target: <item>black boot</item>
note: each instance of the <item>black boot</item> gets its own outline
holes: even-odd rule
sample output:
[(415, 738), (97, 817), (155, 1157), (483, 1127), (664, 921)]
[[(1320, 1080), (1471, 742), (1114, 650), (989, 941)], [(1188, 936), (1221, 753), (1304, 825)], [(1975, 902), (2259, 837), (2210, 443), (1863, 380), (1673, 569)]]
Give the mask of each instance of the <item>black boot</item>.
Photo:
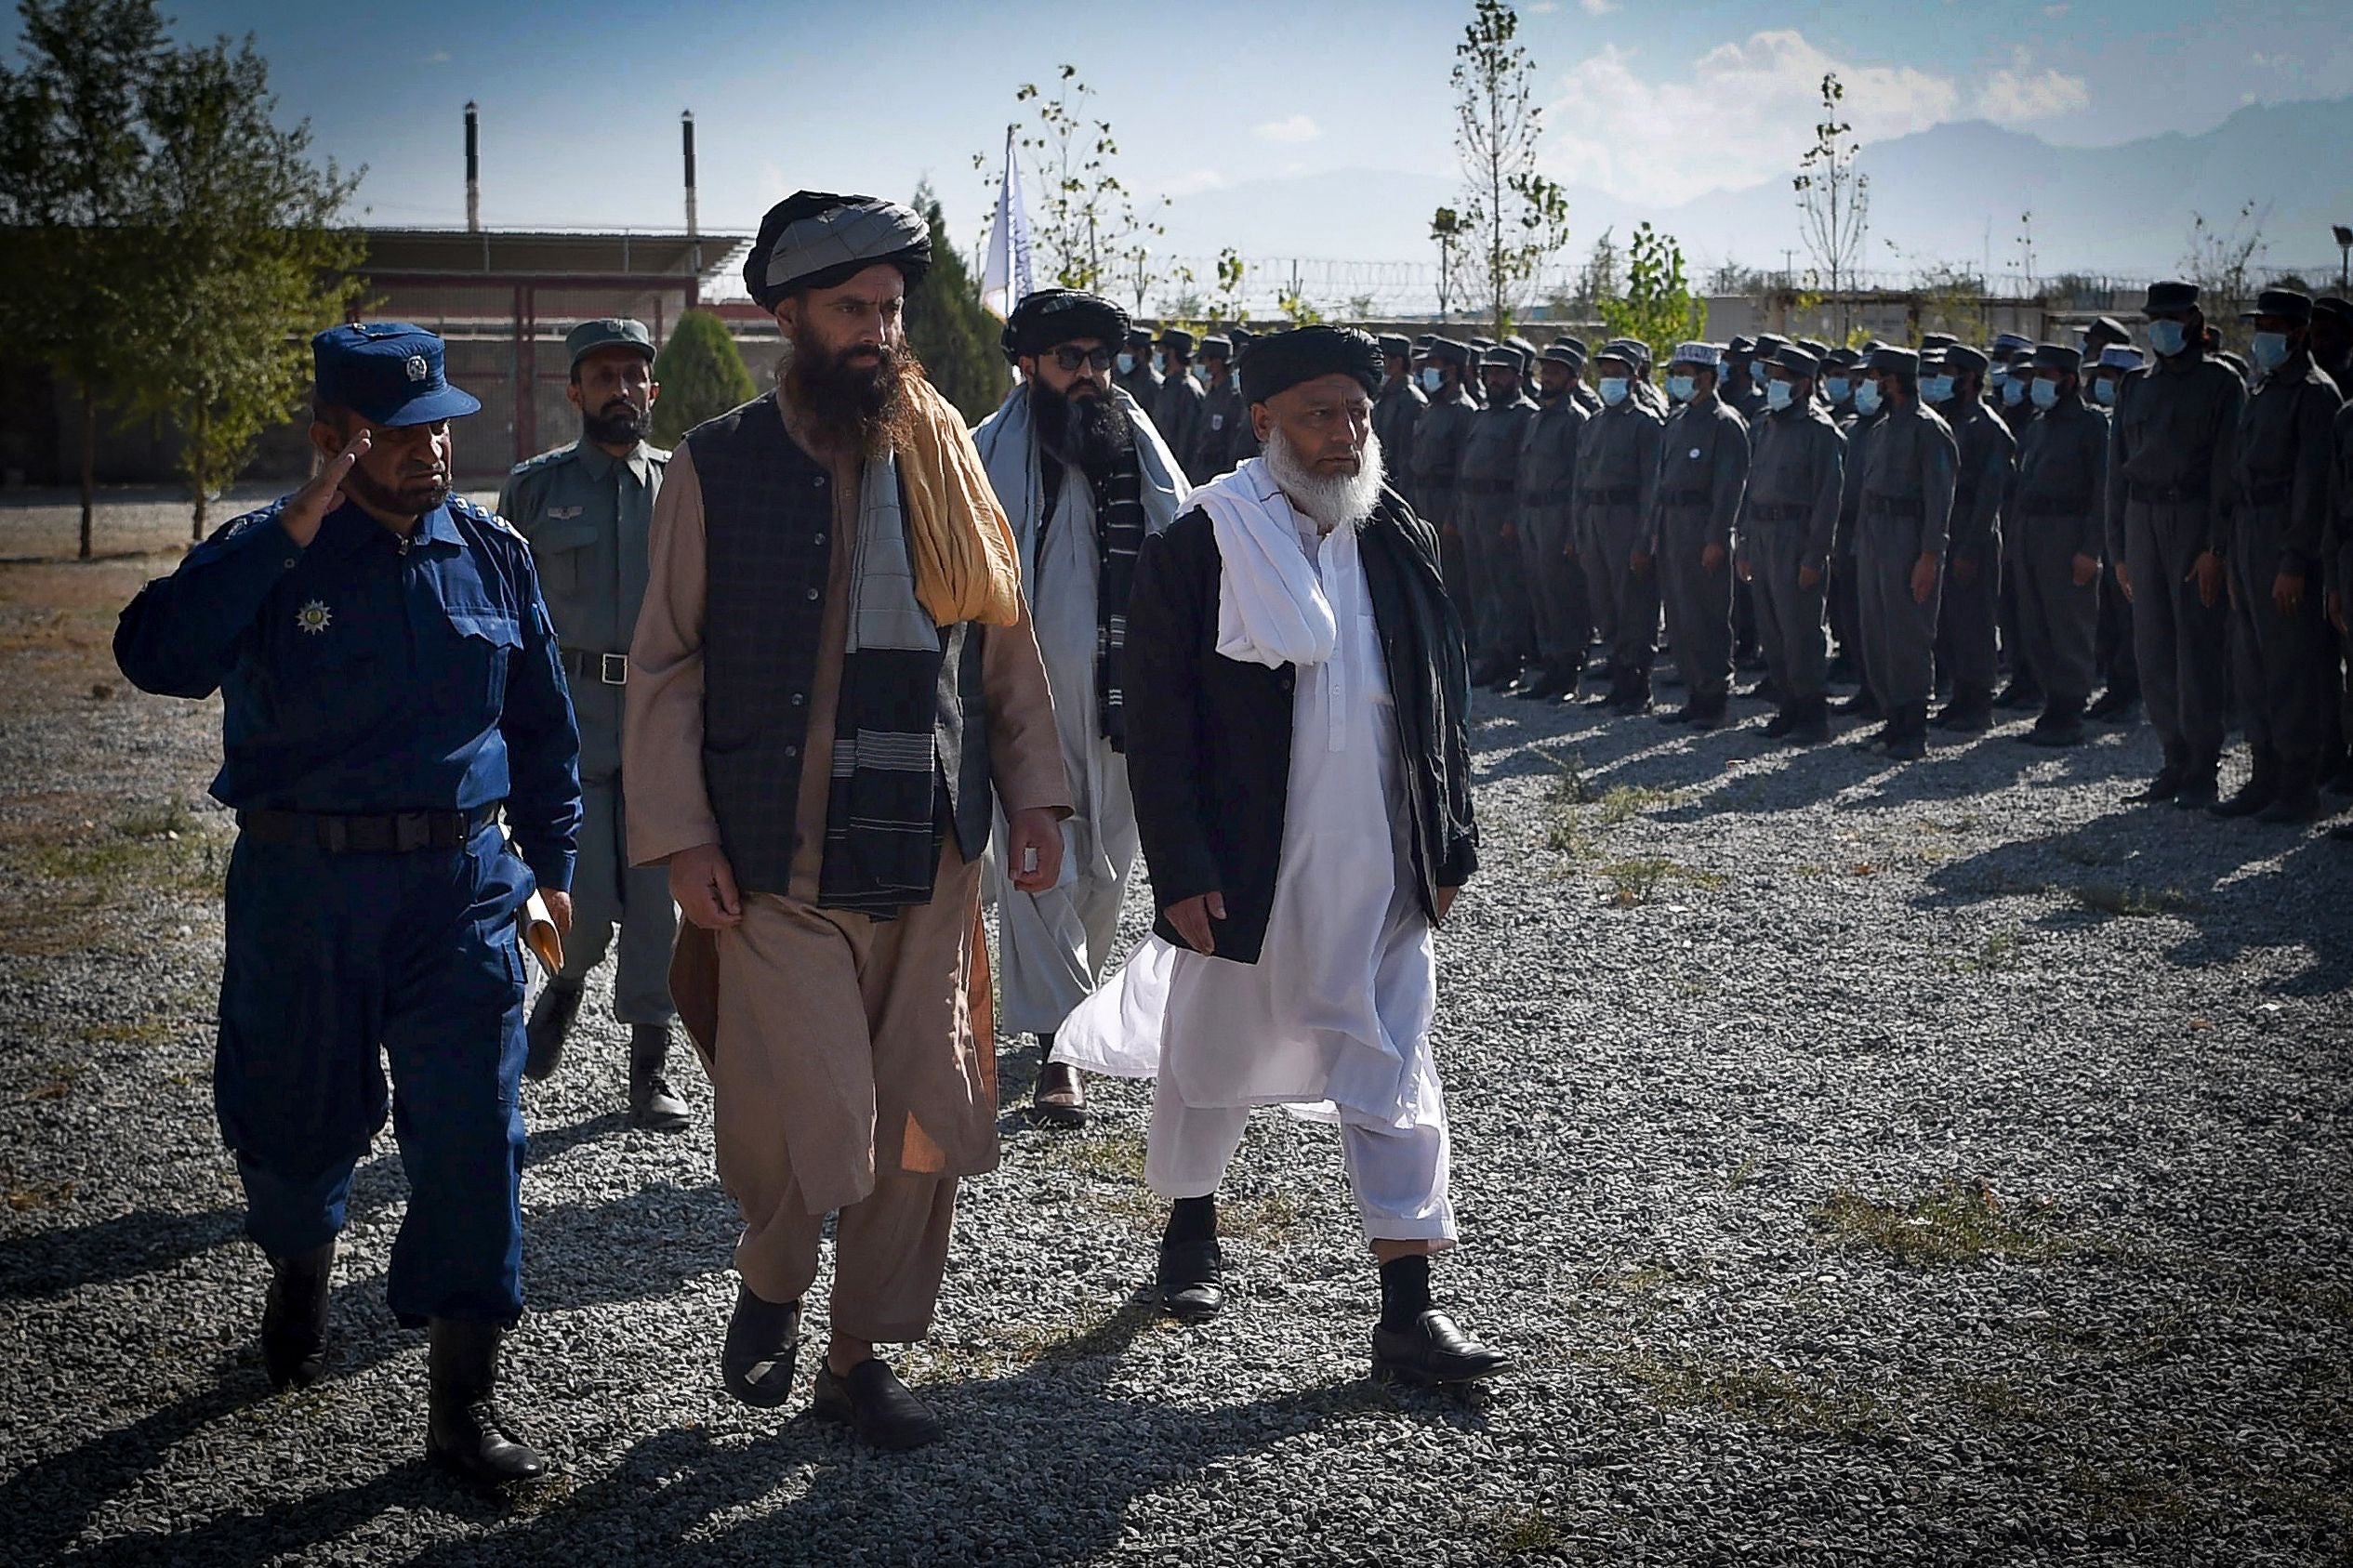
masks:
[(789, 1399), (800, 1337), (801, 1303), (770, 1303), (739, 1281), (739, 1294), (723, 1339), (720, 1366), (723, 1389), (734, 1398), (758, 1408), (776, 1408)]
[(2280, 795), (2276, 766), (2269, 756), (2258, 752), (2254, 757), (2253, 771), (2247, 784), (2228, 799), (2212, 804), (2207, 808), (2211, 815), (2224, 820), (2255, 815), (2270, 806)]
[(2210, 808), (2216, 803), (2218, 792), (2217, 781), (2218, 758), (2214, 757), (2194, 757), (2184, 766), (2179, 785), (2173, 797), (2173, 804), (2179, 810), (2197, 810)]
[(274, 1390), (307, 1388), (316, 1381), (323, 1370), (336, 1243), (332, 1239), (319, 1247), (291, 1257), (271, 1258), (272, 1277), (266, 1298), (260, 1334), (265, 1370)]
[(1069, 1128), (1082, 1127), (1087, 1118), (1082, 1076), (1076, 1068), (1051, 1061), (1054, 1039), (1052, 1032), (1040, 1032), (1038, 1035), (1039, 1064), (1030, 1110), (1033, 1118), (1049, 1127)]
[(2187, 770), (2181, 761), (2169, 758), (2147, 784), (2125, 797), (2128, 802), (2156, 804), (2173, 801), (2181, 788)]
[(2120, 722), (2129, 718), (2138, 700), (2136, 692), (2112, 681), (2099, 698), (2089, 705), (2085, 716), (2094, 720), (2104, 722)]
[(1803, 700), (1797, 706), (1795, 726), (1786, 734), (1788, 744), (1798, 745), (1822, 744), (1830, 740), (1829, 705), (1827, 695), (1818, 695)]
[(633, 1025), (630, 1053), (629, 1125), (643, 1129), (666, 1134), (686, 1131), (693, 1120), (688, 1107), (667, 1082), (664, 1072), (672, 1039), (670, 1026), (665, 1023)]
[(1685, 721), (1697, 731), (1706, 733), (1719, 729), (1725, 722), (1728, 707), (1728, 692), (1719, 691), (1703, 697), (1696, 698), (1689, 705), (1691, 717)]
[(536, 999), (526, 1027), (527, 1052), (522, 1074), (533, 1082), (546, 1079), (557, 1069), (566, 1037), (578, 1013), (584, 991), (581, 981), (551, 980)]
[(1801, 702), (1793, 702), (1780, 707), (1763, 726), (1763, 734), (1769, 739), (1781, 739), (1791, 733), (1799, 725), (1801, 710), (1805, 705)]
[(1216, 1234), (1215, 1197), (1211, 1195), (1176, 1200), (1161, 1241), (1156, 1278), (1166, 1312), (1184, 1323), (1201, 1323), (1214, 1317), (1223, 1307), (1222, 1252)]
[(1991, 726), (1995, 702), (1990, 692), (1977, 685), (1959, 685), (1951, 700), (1929, 723), (1937, 730), (1957, 732), (1982, 732)]
[(1647, 671), (1629, 674), (1623, 693), (1611, 704), (1613, 713), (1625, 717), (1638, 716), (1650, 710), (1652, 704), (1651, 676)]
[(2021, 710), (2042, 704), (2046, 700), (2039, 683), (2030, 673), (2021, 671), (2016, 674), (2000, 694), (1992, 699), (1992, 707), (2005, 711)]
[(2067, 700), (2053, 698), (2048, 704), (2031, 730), (2021, 738), (2028, 744), (2049, 748), (2069, 747), (2082, 744), (2087, 737), (2082, 717), (2084, 704), (2080, 700)]
[(1923, 700), (1903, 705), (1891, 722), (1891, 731), (1885, 743), (1885, 756), (1892, 761), (1916, 761), (1923, 758), (1926, 752), (1927, 724), (1927, 703)]
[(1853, 695), (1835, 704), (1831, 711), (1840, 716), (1869, 719), (1882, 717), (1880, 705), (1869, 686), (1865, 685)]
[(429, 1460), (470, 1481), (490, 1485), (534, 1480), (546, 1473), (546, 1462), (507, 1430), (494, 1402), (497, 1350), (504, 1330), (495, 1324), (436, 1318), (429, 1325), (430, 1414), (427, 1448)]

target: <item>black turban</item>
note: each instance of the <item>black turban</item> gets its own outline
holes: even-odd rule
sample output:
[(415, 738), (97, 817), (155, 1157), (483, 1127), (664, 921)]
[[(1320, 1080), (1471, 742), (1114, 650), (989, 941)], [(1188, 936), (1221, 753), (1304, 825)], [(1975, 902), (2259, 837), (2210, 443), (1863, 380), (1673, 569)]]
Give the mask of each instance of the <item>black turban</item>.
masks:
[(1000, 342), (1008, 360), (1040, 354), (1057, 346), (1082, 337), (1094, 338), (1109, 349), (1122, 346), (1130, 335), (1130, 317), (1115, 301), (1086, 291), (1054, 288), (1029, 294), (1017, 304), (1001, 331)]
[(1386, 371), (1379, 343), (1369, 335), (1350, 327), (1310, 326), (1256, 337), (1241, 365), (1242, 392), (1247, 402), (1259, 403), (1298, 384), (1330, 375), (1345, 375), (1358, 381), (1369, 396), (1378, 396)]
[(766, 215), (744, 268), (744, 278), (752, 299), (770, 311), (787, 296), (801, 290), (838, 287), (866, 268), (882, 262), (898, 267), (910, 289), (928, 272), (932, 257), (928, 221), (907, 207), (863, 195), (840, 195), (802, 191), (776, 204)]

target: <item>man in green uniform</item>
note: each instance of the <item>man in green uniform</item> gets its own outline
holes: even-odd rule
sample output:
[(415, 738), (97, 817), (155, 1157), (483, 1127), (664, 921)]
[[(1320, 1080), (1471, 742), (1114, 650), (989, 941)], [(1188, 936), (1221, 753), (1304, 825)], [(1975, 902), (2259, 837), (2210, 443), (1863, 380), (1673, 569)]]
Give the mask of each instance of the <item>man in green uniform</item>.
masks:
[(657, 388), (651, 374), (655, 347), (643, 323), (604, 318), (582, 323), (566, 336), (571, 373), (566, 396), (580, 415), (580, 439), (516, 467), (502, 491), (498, 507), (532, 545), (580, 724), (584, 817), (574, 884), (575, 923), (562, 969), (540, 995), (528, 1022), (525, 1076), (537, 1081), (552, 1074), (579, 1008), (588, 974), (602, 960), (619, 929), (613, 1007), (615, 1018), (630, 1029), (628, 1108), (631, 1126), (669, 1134), (686, 1129), (690, 1113), (664, 1077), (676, 1016), (667, 982), (677, 924), (665, 868), (630, 866), (626, 848), (619, 744), (630, 643), (646, 586), (648, 527), (669, 454), (645, 442)]

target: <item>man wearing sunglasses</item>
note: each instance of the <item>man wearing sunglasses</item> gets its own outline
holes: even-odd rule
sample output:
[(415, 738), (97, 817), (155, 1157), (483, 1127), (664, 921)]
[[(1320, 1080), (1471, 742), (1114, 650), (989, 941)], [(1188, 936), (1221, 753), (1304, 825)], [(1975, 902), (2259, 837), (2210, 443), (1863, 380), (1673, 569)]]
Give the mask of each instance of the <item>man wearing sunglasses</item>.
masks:
[(1008, 1029), (1038, 1035), (1040, 1060), (1031, 1114), (1049, 1126), (1076, 1127), (1084, 1121), (1084, 1090), (1077, 1070), (1051, 1061), (1055, 1031), (1092, 988), (1108, 960), (1139, 843), (1126, 770), (1122, 671), (1128, 598), (1143, 537), (1170, 526), (1191, 491), (1183, 472), (1135, 400), (1113, 383), (1114, 361), (1129, 332), (1129, 319), (1115, 302), (1087, 292), (1051, 288), (1019, 302), (1003, 330), (1002, 348), (1024, 378), (1000, 409), (974, 431), (975, 441), (1019, 546), (1022, 580), (1043, 657), (1076, 811), (1064, 822), (1065, 873), (1054, 887), (1023, 892), (1009, 882), (1019, 868), (997, 859), (1000, 936), (1000, 1017)]

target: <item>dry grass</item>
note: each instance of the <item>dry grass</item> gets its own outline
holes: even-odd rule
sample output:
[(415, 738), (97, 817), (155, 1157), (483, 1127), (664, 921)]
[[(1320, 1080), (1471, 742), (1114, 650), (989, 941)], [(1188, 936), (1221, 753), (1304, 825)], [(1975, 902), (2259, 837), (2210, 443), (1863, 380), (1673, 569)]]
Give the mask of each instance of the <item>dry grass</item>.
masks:
[(1891, 1203), (1842, 1188), (1812, 1210), (1812, 1222), (1827, 1245), (1879, 1252), (1902, 1266), (1929, 1266), (1965, 1263), (1990, 1257), (2026, 1260), (2049, 1258), (2063, 1248), (2029, 1216), (2011, 1217), (1986, 1183), (1946, 1181), (1918, 1196)]

